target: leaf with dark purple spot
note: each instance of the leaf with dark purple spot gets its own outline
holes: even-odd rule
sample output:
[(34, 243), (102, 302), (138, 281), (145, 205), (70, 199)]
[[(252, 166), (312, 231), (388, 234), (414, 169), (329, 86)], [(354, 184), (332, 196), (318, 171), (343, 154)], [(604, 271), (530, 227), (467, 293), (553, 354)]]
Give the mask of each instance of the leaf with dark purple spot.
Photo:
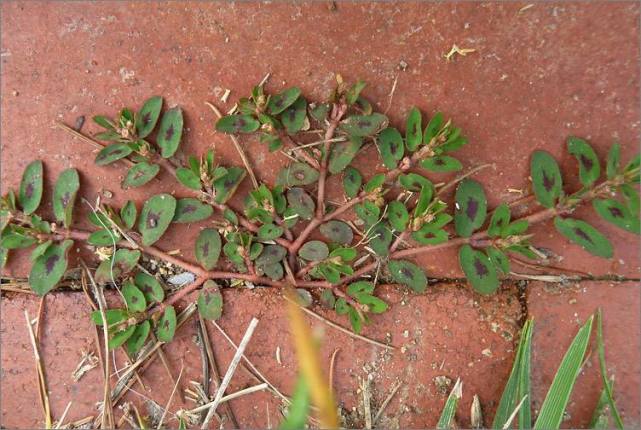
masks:
[(177, 323), (175, 310), (173, 306), (168, 306), (165, 310), (162, 316), (158, 321), (156, 331), (157, 337), (159, 341), (164, 342), (169, 342), (173, 339), (175, 332)]
[(178, 107), (167, 110), (163, 115), (160, 125), (157, 138), (157, 144), (161, 150), (161, 154), (163, 158), (168, 158), (174, 155), (179, 146), (182, 135), (183, 127), (183, 117), (182, 110)]
[(234, 114), (236, 115), (231, 115), (225, 116), (219, 119), (216, 124), (216, 130), (221, 132), (230, 134), (239, 133), (251, 133), (256, 131), (260, 126), (260, 122), (251, 115)]
[(216, 320), (221, 317), (223, 309), (223, 298), (216, 283), (211, 280), (207, 280), (198, 296), (197, 303), (198, 311), (203, 318), (210, 320)]
[(587, 187), (594, 183), (600, 177), (600, 167), (599, 160), (594, 150), (585, 140), (575, 137), (569, 137), (567, 143), (568, 151), (577, 158), (579, 165), (579, 179), (582, 184)]
[(309, 261), (321, 261), (328, 257), (329, 253), (329, 248), (324, 242), (316, 240), (312, 240), (307, 242), (299, 249), (298, 254), (302, 259)]
[(76, 169), (71, 168), (63, 171), (59, 176), (55, 185), (52, 203), (55, 216), (58, 221), (63, 222), (64, 227), (69, 227), (72, 221), (73, 209), (77, 192), (80, 186), (78, 173)]
[(337, 174), (346, 169), (348, 165), (352, 162), (358, 151), (362, 145), (362, 138), (354, 136), (351, 136), (347, 142), (338, 142), (331, 145), (330, 156), (328, 162), (328, 170), (333, 174)]
[(504, 237), (503, 234), (504, 230), (508, 225), (510, 223), (511, 215), (509, 206), (505, 203), (501, 203), (494, 211), (492, 215), (488, 229), (488, 235), (491, 237), (497, 237), (499, 236)]
[(123, 143), (116, 143), (104, 147), (104, 148), (99, 151), (95, 159), (95, 163), (100, 166), (104, 166), (112, 163), (116, 161), (124, 158), (128, 156), (133, 152), (132, 148), (128, 145)]
[(220, 254), (222, 244), (220, 235), (217, 230), (210, 228), (206, 228), (200, 232), (195, 244), (195, 255), (198, 262), (207, 270), (212, 270), (217, 264)]
[(293, 162), (279, 172), (276, 184), (288, 188), (294, 186), (308, 185), (317, 181), (319, 177), (319, 172), (304, 162)]
[(487, 202), (486, 196), (480, 183), (470, 179), (464, 179), (457, 188), (456, 195), (456, 205), (454, 218), (456, 231), (459, 236), (468, 237), (476, 230), (482, 226), (486, 218)]
[(390, 260), (388, 264), (388, 268), (393, 279), (399, 283), (407, 286), (415, 292), (420, 293), (424, 292), (427, 286), (427, 278), (423, 270), (415, 264), (406, 260)]
[(129, 311), (134, 312), (141, 312), (145, 310), (147, 305), (145, 297), (141, 290), (130, 280), (127, 280), (124, 284), (121, 291)]
[(159, 172), (160, 168), (158, 165), (149, 163), (145, 161), (133, 165), (127, 172), (121, 184), (122, 188), (124, 189), (142, 186), (152, 180)]
[(440, 173), (458, 171), (462, 169), (462, 165), (460, 161), (455, 158), (450, 156), (441, 155), (437, 155), (423, 160), (420, 163), (421, 167), (427, 170)]
[(281, 237), (285, 230), (281, 227), (270, 223), (269, 224), (265, 224), (260, 227), (257, 232), (257, 235), (260, 240), (265, 240), (265, 241), (277, 239), (277, 238)]
[(388, 119), (385, 115), (378, 113), (374, 113), (370, 115), (353, 115), (341, 122), (340, 126), (341, 130), (352, 136), (360, 136), (358, 137), (373, 136), (388, 125)]
[(140, 272), (136, 274), (134, 281), (136, 285), (142, 292), (147, 302), (154, 302), (161, 303), (164, 299), (164, 290), (161, 285), (159, 281), (154, 277), (144, 272)]
[(294, 134), (301, 130), (304, 126), (307, 112), (307, 102), (304, 97), (299, 97), (292, 105), (282, 112), (280, 119), (288, 134)]
[(629, 208), (616, 200), (608, 199), (595, 199), (593, 202), (593, 206), (596, 212), (605, 220), (624, 230), (637, 234), (640, 234), (640, 225), (639, 216), (632, 213)]
[(396, 168), (398, 163), (404, 156), (404, 148), (403, 139), (400, 133), (396, 128), (388, 127), (380, 132), (378, 136), (377, 143), (378, 149), (382, 160), (385, 166), (389, 169)]
[(429, 224), (424, 224), (419, 230), (412, 233), (412, 239), (420, 244), (425, 245), (434, 245), (442, 243), (447, 242), (448, 238), (448, 233), (444, 230), (437, 227), (433, 227)]
[(73, 240), (65, 240), (60, 244), (52, 245), (48, 247), (44, 254), (37, 258), (32, 267), (29, 277), (29, 284), (32, 290), (41, 296), (53, 289), (62, 278), (66, 270), (68, 261), (66, 255), (68, 250), (73, 244)]
[(265, 266), (279, 262), (283, 260), (287, 253), (286, 249), (280, 245), (266, 245), (261, 254), (256, 260), (257, 265)]
[(103, 229), (92, 232), (87, 239), (88, 243), (94, 246), (112, 246), (120, 240), (120, 235), (117, 231), (108, 229)]
[(531, 175), (533, 188), (537, 201), (546, 207), (551, 208), (556, 204), (557, 199), (561, 196), (563, 183), (560, 170), (557, 162), (550, 154), (544, 151), (538, 150), (532, 154), (530, 166), (531, 166)]
[(136, 131), (138, 138), (145, 138), (152, 132), (156, 125), (162, 108), (163, 100), (161, 96), (153, 96), (146, 101), (140, 110), (135, 116)]
[(389, 248), (394, 237), (392, 233), (391, 228), (386, 222), (379, 222), (370, 229), (367, 236), (369, 241), (368, 245), (374, 252), (377, 256), (386, 257), (389, 253)]
[(106, 260), (102, 261), (96, 270), (95, 275), (96, 282), (100, 284), (116, 281), (122, 276), (132, 271), (136, 266), (142, 253), (138, 250), (118, 249), (113, 256)]
[(508, 258), (503, 251), (495, 247), (488, 247), (486, 250), (488, 256), (490, 260), (498, 270), (505, 274), (509, 274), (510, 270), (510, 264)]
[(18, 200), (25, 214), (30, 214), (37, 210), (41, 200), (43, 191), (43, 165), (41, 160), (35, 160), (28, 165), (23, 173), (19, 191)]
[(467, 244), (462, 246), (459, 252), (459, 263), (467, 279), (475, 290), (481, 294), (487, 295), (495, 292), (499, 285), (499, 281), (497, 276), (496, 269), (490, 258), (486, 256), (483, 252), (474, 249)]
[(237, 188), (245, 177), (247, 173), (245, 169), (237, 167), (229, 167), (225, 175), (214, 181), (215, 199), (216, 203), (224, 204), (233, 196)]
[(315, 209), (315, 204), (312, 198), (301, 188), (295, 188), (288, 189), (286, 196), (289, 207), (296, 214), (301, 218), (306, 219), (310, 219), (313, 217)]
[(282, 279), (284, 275), (284, 271), (283, 267), (281, 263), (274, 263), (276, 264), (262, 265), (257, 264), (256, 267), (257, 273), (260, 275), (264, 275), (268, 277), (273, 280), (278, 280)]
[(605, 258), (611, 258), (613, 254), (612, 246), (608, 239), (601, 233), (589, 224), (583, 221), (570, 218), (566, 218), (556, 217), (554, 221), (555, 227), (560, 233), (572, 242), (579, 245), (591, 254)]
[(363, 203), (354, 205), (354, 210), (357, 216), (368, 226), (375, 224), (378, 220), (380, 216), (380, 208), (370, 201), (366, 199)]
[(169, 194), (159, 194), (152, 197), (145, 202), (141, 211), (138, 225), (138, 229), (142, 236), (142, 241), (143, 245), (148, 246), (160, 239), (172, 221), (175, 213), (177, 203), (175, 198)]
[(128, 354), (133, 357), (140, 351), (149, 335), (151, 327), (151, 324), (149, 320), (146, 320), (135, 326), (135, 329), (132, 335), (128, 338), (126, 343), (127, 349)]
[(353, 240), (353, 232), (350, 226), (346, 223), (342, 221), (336, 220), (331, 220), (321, 225), (319, 229), (321, 234), (328, 239), (333, 242), (343, 245), (349, 245)]
[[(114, 325), (125, 321), (128, 316), (128, 312), (124, 309), (106, 309), (105, 312), (105, 318), (107, 322), (108, 327), (114, 326)], [(102, 314), (100, 310), (96, 310), (91, 313), (90, 317), (93, 323), (99, 326), (103, 326), (103, 321)]]
[(11, 224), (1, 232), (0, 240), (0, 246), (7, 249), (20, 249), (27, 248), (38, 242), (37, 239), (33, 235), (29, 234), (29, 230), (21, 226)]
[(363, 179), (361, 173), (356, 169), (350, 166), (345, 169), (343, 176), (343, 187), (346, 197), (350, 198), (354, 198), (359, 192)]
[(296, 87), (292, 87), (285, 90), (275, 95), (271, 96), (267, 108), (270, 114), (276, 115), (282, 112), (294, 103), (299, 97), (301, 93), (300, 89)]
[(53, 243), (52, 239), (47, 241), (42, 243), (41, 243), (36, 247), (35, 247), (31, 253), (31, 254), (30, 258), (32, 262), (34, 261), (39, 257), (44, 254)]
[(409, 221), (409, 214), (407, 209), (403, 203), (397, 200), (394, 200), (388, 203), (387, 213), (388, 219), (393, 228), (397, 231), (401, 232), (405, 230)]
[(176, 200), (177, 202), (173, 222), (178, 223), (191, 223), (201, 221), (207, 219), (213, 214), (213, 210), (212, 206), (201, 201), (195, 198), (184, 198)]
[(137, 210), (136, 206), (134, 202), (129, 199), (123, 206), (120, 211), (120, 217), (124, 224), (127, 229), (131, 229), (134, 225), (137, 217)]
[(408, 115), (406, 127), (405, 138), (406, 146), (409, 152), (414, 152), (422, 142), (422, 122), (421, 113), (419, 109), (414, 106), (410, 111)]

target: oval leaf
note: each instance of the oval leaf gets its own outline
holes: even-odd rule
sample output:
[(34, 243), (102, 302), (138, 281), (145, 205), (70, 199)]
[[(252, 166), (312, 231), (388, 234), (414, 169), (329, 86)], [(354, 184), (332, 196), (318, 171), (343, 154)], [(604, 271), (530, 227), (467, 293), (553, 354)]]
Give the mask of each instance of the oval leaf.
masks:
[(199, 263), (207, 270), (213, 269), (217, 264), (220, 254), (222, 244), (220, 235), (217, 230), (210, 228), (206, 228), (201, 231), (195, 243), (195, 256)]
[(607, 178), (612, 179), (618, 174), (620, 165), (620, 143), (616, 143), (611, 146), (607, 156), (606, 170)]
[(290, 207), (300, 218), (307, 219), (311, 219), (314, 215), (315, 208), (315, 204), (312, 198), (301, 188), (292, 188), (287, 191), (287, 201)]
[(306, 242), (298, 251), (298, 255), (305, 260), (310, 261), (321, 261), (328, 257), (329, 253), (329, 248), (324, 242), (315, 240)]
[(128, 200), (125, 205), (121, 208), (120, 212), (120, 216), (122, 221), (127, 229), (131, 229), (134, 225), (137, 217), (137, 209), (134, 202), (130, 200)]
[(95, 231), (90, 234), (87, 240), (88, 243), (95, 246), (114, 246), (118, 242), (120, 238), (120, 234), (114, 230), (106, 229)]
[(160, 166), (143, 161), (143, 162), (138, 163), (129, 169), (121, 185), (123, 189), (138, 187), (147, 183), (155, 177), (159, 172)]
[(31, 269), (29, 277), (29, 284), (32, 290), (41, 296), (53, 289), (62, 278), (67, 268), (67, 260), (66, 253), (73, 243), (71, 240), (66, 240), (59, 245), (52, 245), (39, 257), (35, 261)]
[(441, 112), (437, 112), (432, 118), (429, 122), (425, 130), (423, 137), (423, 143), (428, 145), (431, 141), (437, 134), (440, 129), (443, 122), (443, 116)]
[(215, 199), (216, 203), (224, 204), (232, 197), (247, 173), (244, 169), (236, 167), (229, 167), (225, 175), (214, 181)]
[(359, 192), (363, 179), (361, 173), (356, 169), (352, 167), (347, 167), (343, 175), (343, 186), (345, 194), (348, 198), (354, 198)]
[(260, 126), (260, 122), (251, 115), (244, 115), (239, 114), (235, 115), (231, 115), (225, 116), (219, 119), (216, 124), (216, 130), (229, 134), (240, 133), (251, 133), (257, 130)]
[(577, 158), (579, 165), (579, 177), (582, 184), (587, 187), (594, 183), (600, 177), (600, 167), (599, 160), (594, 150), (585, 140), (575, 137), (570, 137), (567, 141), (568, 151)]
[(213, 213), (213, 209), (211, 205), (202, 202), (195, 198), (183, 198), (177, 200), (173, 221), (176, 223), (191, 223), (204, 220), (210, 217)]
[(294, 162), (289, 165), (280, 171), (277, 179), (276, 184), (285, 187), (308, 185), (317, 181), (319, 177), (319, 172), (304, 162)]
[(392, 169), (396, 167), (398, 163), (398, 161), (402, 159), (404, 154), (404, 150), (403, 139), (400, 133), (396, 128), (388, 127), (379, 133), (377, 144), (380, 154), (384, 164), (387, 168)]
[(100, 166), (108, 165), (116, 161), (126, 157), (133, 152), (132, 148), (128, 145), (123, 143), (117, 143), (106, 146), (99, 151), (95, 159), (95, 163)]
[(380, 130), (384, 128), (388, 123), (388, 119), (385, 115), (378, 113), (374, 113), (370, 115), (352, 115), (340, 123), (340, 128), (349, 135), (362, 137), (375, 135)]
[(371, 228), (368, 235), (369, 241), (368, 246), (374, 251), (376, 255), (383, 257), (387, 256), (389, 253), (389, 248), (393, 239), (393, 235), (390, 227), (387, 223), (381, 222)]
[(142, 139), (148, 136), (152, 132), (156, 125), (162, 108), (163, 100), (161, 96), (153, 96), (146, 101), (135, 117), (135, 121), (137, 137)]
[(141, 255), (140, 251), (136, 250), (118, 249), (114, 255), (108, 259), (101, 262), (101, 263), (96, 270), (95, 277), (96, 282), (101, 284), (111, 282), (119, 277), (132, 271), (136, 266)]
[(126, 343), (127, 351), (130, 356), (135, 356), (140, 350), (143, 346), (150, 333), (151, 326), (150, 321), (146, 320), (136, 326), (134, 331), (132, 335), (128, 338)]
[(421, 161), (420, 166), (427, 170), (435, 172), (447, 172), (458, 171), (462, 169), (462, 165), (460, 161), (453, 157), (449, 156), (441, 155), (436, 155), (438, 156), (431, 157)]
[(509, 206), (505, 203), (501, 203), (494, 211), (492, 215), (488, 229), (488, 236), (493, 237), (502, 236), (507, 226), (509, 225), (511, 217), (510, 210)]
[(76, 169), (71, 168), (63, 171), (59, 176), (56, 182), (52, 203), (55, 216), (58, 221), (63, 222), (65, 227), (69, 227), (72, 221), (73, 209), (77, 192), (80, 186), (78, 173)]
[(141, 312), (145, 310), (147, 305), (146, 300), (142, 292), (133, 282), (127, 281), (122, 288), (122, 294), (127, 305), (129, 311), (134, 312)]
[(223, 298), (215, 282), (208, 280), (205, 283), (198, 297), (197, 303), (198, 311), (203, 318), (211, 320), (216, 320), (221, 317), (223, 308)]
[(35, 160), (26, 167), (22, 177), (18, 198), (20, 204), (25, 214), (30, 214), (36, 211), (41, 201), (43, 190), (43, 165), (41, 160)]
[(591, 254), (605, 258), (611, 258), (613, 254), (612, 245), (606, 237), (589, 224), (583, 221), (569, 218), (565, 218), (556, 217), (554, 221), (555, 226), (558, 231), (572, 242), (579, 245)]
[(388, 204), (387, 216), (390, 223), (395, 230), (401, 232), (406, 230), (409, 219), (409, 214), (404, 204), (399, 201), (395, 200)]
[(138, 225), (138, 229), (142, 236), (142, 241), (143, 245), (148, 246), (159, 240), (166, 230), (173, 219), (177, 203), (175, 198), (168, 194), (159, 194), (152, 197), (146, 201), (142, 208)]
[(307, 101), (303, 97), (299, 97), (295, 102), (284, 111), (282, 113), (280, 117), (282, 123), (289, 134), (294, 134), (301, 130), (305, 123), (307, 108)]
[(487, 256), (483, 253), (472, 248), (468, 245), (463, 245), (459, 252), (459, 263), (466, 277), (474, 289), (481, 294), (487, 295), (495, 292), (499, 285), (495, 267)]
[(277, 263), (283, 260), (287, 253), (286, 249), (279, 245), (268, 245), (264, 247), (263, 251), (257, 259), (256, 264), (260, 266), (266, 266)]
[(406, 129), (406, 144), (408, 151), (413, 152), (418, 148), (422, 141), (422, 123), (421, 113), (418, 108), (414, 107), (410, 111), (408, 115)]
[(482, 226), (486, 218), (487, 202), (485, 194), (481, 185), (476, 181), (469, 179), (464, 179), (457, 188), (456, 195), (456, 207), (454, 219), (455, 223), (455, 229), (458, 235), (464, 237), (469, 237), (476, 230)]
[(338, 243), (342, 245), (349, 245), (353, 240), (353, 232), (350, 226), (346, 223), (342, 221), (335, 220), (331, 220), (321, 225), (319, 229), (321, 234), (328, 239), (333, 242)]
[(388, 264), (388, 268), (393, 279), (399, 283), (407, 286), (417, 293), (421, 293), (425, 291), (427, 286), (427, 278), (424, 272), (415, 264), (409, 261), (403, 260), (390, 260)]
[(134, 282), (138, 288), (142, 291), (147, 302), (154, 302), (161, 303), (164, 299), (164, 290), (161, 285), (159, 281), (154, 277), (148, 274), (143, 272), (138, 272), (135, 277)]
[(597, 199), (593, 201), (593, 206), (595, 210), (602, 218), (620, 228), (636, 234), (640, 234), (640, 226), (639, 217), (634, 215), (628, 208), (616, 200), (608, 199)]
[(294, 103), (299, 97), (301, 93), (300, 89), (296, 87), (291, 88), (287, 89), (278, 94), (271, 96), (267, 108), (270, 114), (274, 115), (278, 114), (282, 112)]
[(531, 175), (534, 192), (537, 199), (543, 206), (550, 208), (555, 205), (562, 192), (562, 179), (559, 167), (557, 162), (548, 152), (538, 150), (534, 152), (531, 159)]
[(259, 239), (264, 240), (273, 240), (277, 238), (281, 237), (284, 232), (284, 230), (282, 227), (271, 224), (266, 224), (261, 226), (258, 230), (257, 234)]
[(169, 342), (173, 339), (175, 332), (177, 323), (176, 318), (176, 314), (175, 310), (173, 306), (168, 306), (165, 310), (162, 316), (158, 322), (157, 331), (157, 337), (159, 341), (164, 342)]
[(179, 146), (182, 135), (183, 127), (183, 116), (182, 111), (178, 106), (165, 112), (162, 118), (158, 132), (157, 143), (161, 150), (161, 156), (164, 158), (168, 158), (174, 155)]
[(330, 173), (337, 174), (344, 170), (352, 161), (361, 147), (362, 145), (362, 138), (354, 136), (350, 136), (349, 141), (334, 143), (331, 147), (330, 158), (329, 156), (328, 167)]

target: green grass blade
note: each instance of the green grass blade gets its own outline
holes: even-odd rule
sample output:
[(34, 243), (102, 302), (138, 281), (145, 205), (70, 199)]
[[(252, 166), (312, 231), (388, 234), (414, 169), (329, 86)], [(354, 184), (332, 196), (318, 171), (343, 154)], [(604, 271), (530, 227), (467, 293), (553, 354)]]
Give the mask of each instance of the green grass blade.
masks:
[(604, 387), (600, 395), (599, 400), (594, 410), (592, 418), (588, 427), (592, 429), (606, 429), (610, 428), (609, 423), (609, 418), (611, 414), (609, 409), (608, 392), (608, 387), (611, 391), (613, 385), (613, 381), (610, 381), (607, 385), (607, 387)]
[[(516, 350), (514, 362), (509, 378), (506, 384), (496, 412), (492, 426), (493, 429), (502, 429), (517, 406), (525, 394), (529, 395), (524, 404), (527, 408), (524, 419), (530, 415), (529, 386), (529, 374), (532, 325), (532, 321), (528, 320), (523, 326), (519, 343)], [(527, 357), (525, 375), (522, 375), (523, 363), (522, 357)], [(531, 421), (527, 426), (531, 428)]]
[(599, 359), (600, 369), (604, 387), (604, 391), (606, 392), (607, 400), (610, 407), (610, 411), (614, 419), (616, 427), (620, 430), (624, 428), (623, 422), (617, 409), (614, 401), (611, 387), (608, 381), (607, 371), (605, 359), (605, 352), (603, 339), (602, 318), (601, 310), (597, 310), (597, 346)]
[(590, 316), (586, 323), (580, 328), (572, 343), (568, 349), (558, 369), (551, 386), (540, 409), (538, 417), (533, 429), (557, 429), (559, 428), (572, 390), (577, 377), (578, 377), (590, 337), (594, 316)]
[(455, 384), (447, 399), (439, 420), (437, 424), (437, 429), (448, 430), (452, 428), (452, 422), (456, 412), (458, 402), (462, 396), (462, 382), (458, 378)]
[(531, 368), (531, 346), (533, 325), (533, 321), (529, 319), (524, 326), (522, 337), (523, 348), (521, 352), (518, 388), (518, 398), (524, 399), (520, 408), (519, 417), (519, 429), (531, 429), (532, 426), (531, 417), (530, 372)]

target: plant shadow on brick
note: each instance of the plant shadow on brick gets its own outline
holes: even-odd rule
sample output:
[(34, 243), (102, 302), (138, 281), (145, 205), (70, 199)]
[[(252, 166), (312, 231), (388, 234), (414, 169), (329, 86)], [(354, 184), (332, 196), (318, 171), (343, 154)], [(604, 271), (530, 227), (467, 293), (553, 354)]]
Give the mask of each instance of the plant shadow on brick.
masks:
[[(219, 318), (224, 303), (218, 288), (239, 282), (278, 287), (293, 286), (308, 305), (315, 295), (322, 304), (348, 317), (356, 333), (373, 315), (387, 311), (388, 305), (376, 295), (374, 271), (421, 294), (429, 286), (425, 272), (407, 258), (449, 247), (458, 247), (460, 265), (473, 289), (481, 294), (493, 294), (510, 268), (509, 254), (518, 253), (532, 259), (539, 258), (529, 226), (551, 220), (559, 233), (594, 255), (610, 259), (613, 252), (609, 240), (589, 223), (570, 217), (577, 207), (590, 201), (599, 216), (621, 228), (639, 235), (639, 155), (627, 164), (619, 162), (620, 146), (614, 143), (608, 154), (603, 175), (600, 161), (587, 141), (573, 137), (567, 140), (568, 151), (578, 159), (581, 188), (573, 192), (565, 191), (558, 163), (549, 153), (536, 150), (531, 157), (532, 190), (541, 208), (526, 216), (512, 220), (509, 204), (501, 204), (489, 214), (483, 185), (469, 178), (475, 169), (458, 176), (445, 186), (436, 187), (425, 172), (459, 172), (464, 166), (451, 154), (468, 143), (461, 130), (438, 112), (425, 124), (423, 114), (416, 108), (409, 110), (404, 135), (362, 96), (363, 81), (350, 86), (340, 80), (326, 103), (309, 103), (296, 87), (271, 95), (257, 85), (250, 96), (239, 100), (233, 113), (218, 120), (216, 130), (231, 134), (257, 133), (271, 151), (286, 150), (296, 158), (282, 169), (275, 184), (260, 184), (245, 196), (240, 210), (227, 204), (247, 174), (246, 168), (219, 165), (211, 149), (201, 156), (179, 154), (184, 119), (180, 107), (164, 110), (161, 96), (148, 99), (137, 113), (125, 108), (113, 119), (100, 115), (93, 118), (105, 130), (94, 137), (107, 143), (95, 158), (98, 166), (124, 161), (130, 166), (122, 182), (123, 189), (143, 186), (165, 169), (194, 196), (178, 199), (169, 194), (152, 195), (139, 210), (131, 200), (119, 209), (100, 204), (88, 217), (97, 230), (87, 231), (73, 228), (73, 213), (80, 182), (76, 169), (64, 170), (57, 179), (53, 193), (54, 222), (46, 221), (36, 214), (43, 194), (43, 162), (35, 161), (27, 166), (17, 194), (10, 190), (1, 200), (1, 264), (13, 250), (33, 247), (30, 286), (40, 296), (52, 290), (63, 277), (68, 265), (67, 252), (75, 241), (98, 247), (108, 254), (95, 271), (96, 282), (120, 286), (125, 306), (107, 311), (112, 348), (124, 344), (132, 355), (141, 349), (153, 329), (161, 341), (172, 340), (177, 322), (173, 304), (199, 288), (198, 309), (205, 318)], [(209, 226), (202, 229), (194, 245), (197, 262), (188, 261), (153, 246), (173, 223), (197, 223), (209, 219)], [(137, 270), (142, 254), (173, 264), (195, 275), (195, 280), (167, 297), (161, 279)], [(387, 171), (367, 178), (350, 164), (358, 153), (370, 147), (376, 148)], [(346, 200), (337, 207), (326, 200), (326, 186), (329, 175), (341, 175)], [(457, 186), (454, 204), (440, 200), (444, 189)], [(322, 140), (301, 146), (298, 140), (317, 132)], [(359, 228), (341, 217), (355, 212)], [(317, 229), (325, 240), (309, 239)], [(96, 312), (94, 322), (102, 324), (102, 317)]]

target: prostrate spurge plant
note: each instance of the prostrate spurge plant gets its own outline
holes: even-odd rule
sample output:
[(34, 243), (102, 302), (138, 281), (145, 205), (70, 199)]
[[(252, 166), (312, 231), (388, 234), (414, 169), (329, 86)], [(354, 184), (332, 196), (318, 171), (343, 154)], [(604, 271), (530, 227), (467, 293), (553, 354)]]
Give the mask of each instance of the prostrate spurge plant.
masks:
[[(108, 142), (95, 159), (100, 167), (122, 159), (132, 165), (124, 177), (122, 188), (144, 186), (164, 168), (194, 196), (178, 199), (167, 193), (150, 197), (140, 209), (130, 200), (120, 209), (102, 205), (90, 214), (89, 221), (99, 229), (91, 232), (73, 228), (73, 212), (80, 180), (76, 169), (65, 170), (57, 180), (53, 196), (54, 222), (46, 221), (36, 214), (43, 194), (43, 162), (34, 160), (26, 169), (17, 195), (11, 190), (2, 198), (2, 264), (11, 249), (34, 247), (29, 281), (33, 290), (42, 296), (54, 288), (67, 270), (67, 252), (74, 241), (87, 242), (109, 255), (95, 271), (96, 282), (120, 285), (126, 307), (107, 311), (106, 317), (112, 334), (111, 348), (124, 344), (133, 355), (141, 348), (153, 327), (161, 341), (171, 341), (177, 323), (173, 304), (201, 286), (198, 308), (206, 318), (218, 318), (222, 311), (222, 298), (215, 280), (234, 280), (259, 285), (294, 286), (309, 304), (314, 290), (323, 304), (348, 315), (355, 332), (374, 314), (384, 312), (388, 305), (377, 296), (373, 279), (391, 279), (421, 294), (427, 287), (427, 277), (421, 268), (406, 258), (446, 247), (458, 247), (461, 267), (474, 290), (489, 295), (498, 288), (501, 276), (510, 272), (508, 253), (518, 253), (535, 260), (538, 256), (528, 229), (534, 223), (552, 220), (558, 232), (591, 253), (609, 259), (613, 250), (607, 238), (588, 223), (571, 217), (576, 207), (589, 201), (600, 216), (621, 228), (639, 234), (639, 197), (635, 186), (639, 181), (639, 156), (624, 166), (619, 160), (620, 146), (615, 143), (608, 154), (603, 181), (599, 159), (588, 143), (574, 136), (567, 141), (569, 152), (579, 160), (580, 191), (564, 192), (560, 169), (551, 154), (536, 150), (531, 157), (532, 188), (542, 209), (520, 219), (512, 220), (508, 204), (501, 204), (488, 215), (486, 196), (480, 183), (468, 178), (456, 178), (456, 202), (449, 205), (440, 199), (442, 192), (424, 173), (461, 171), (462, 163), (450, 155), (468, 142), (459, 128), (436, 112), (425, 126), (419, 109), (409, 111), (404, 135), (360, 95), (365, 84), (345, 85), (340, 78), (336, 89), (325, 103), (308, 103), (297, 87), (270, 96), (261, 85), (254, 88), (250, 97), (239, 99), (235, 112), (218, 120), (215, 129), (227, 133), (257, 133), (273, 152), (284, 147), (298, 159), (282, 169), (275, 184), (260, 184), (245, 196), (242, 210), (227, 205), (248, 172), (243, 168), (218, 165), (211, 149), (201, 156), (176, 157), (184, 125), (180, 107), (162, 111), (162, 97), (150, 97), (137, 113), (124, 108), (114, 120), (99, 115), (93, 119), (106, 130), (95, 137)], [(193, 223), (208, 219), (215, 214), (219, 216), (200, 232), (195, 244), (196, 264), (154, 247), (172, 223)], [(196, 280), (167, 298), (160, 279), (136, 269), (142, 253), (171, 263), (196, 275)], [(370, 146), (375, 146), (387, 171), (366, 178), (350, 164), (357, 154)], [(329, 175), (341, 175), (346, 200), (337, 207), (326, 200), (326, 183)], [(355, 213), (363, 230), (356, 239), (353, 226), (340, 219), (350, 211)], [(299, 146), (298, 136), (311, 136), (316, 129), (323, 138), (319, 144)], [(325, 240), (309, 240), (317, 229)], [(103, 324), (100, 314), (93, 315), (95, 323)]]

